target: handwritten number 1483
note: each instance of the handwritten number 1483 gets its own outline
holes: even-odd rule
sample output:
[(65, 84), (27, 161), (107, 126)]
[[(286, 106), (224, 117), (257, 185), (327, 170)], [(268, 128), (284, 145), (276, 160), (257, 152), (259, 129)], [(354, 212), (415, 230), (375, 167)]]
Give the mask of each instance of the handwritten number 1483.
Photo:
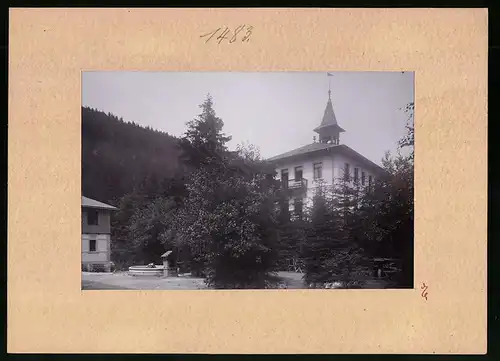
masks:
[(253, 27), (252, 26), (240, 25), (233, 31), (226, 27), (224, 28), (219, 28), (209, 33), (200, 36), (200, 38), (208, 37), (205, 42), (206, 44), (212, 39), (218, 34), (218, 35), (215, 39), (219, 45), (222, 41), (226, 40), (230, 43), (234, 43), (238, 38), (239, 35), (244, 35), (239, 39), (243, 42), (248, 42), (251, 35)]

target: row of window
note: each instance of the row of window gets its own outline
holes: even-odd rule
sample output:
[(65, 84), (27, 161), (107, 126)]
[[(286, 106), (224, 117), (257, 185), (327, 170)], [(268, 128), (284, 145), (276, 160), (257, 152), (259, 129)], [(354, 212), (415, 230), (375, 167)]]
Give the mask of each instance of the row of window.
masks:
[[(323, 179), (322, 168), (322, 163), (318, 162), (313, 164), (313, 176), (314, 180)], [(303, 166), (298, 166), (294, 168), (294, 180), (298, 181), (302, 180), (303, 174)], [(289, 177), (288, 169), (281, 169), (281, 178), (283, 183), (288, 183)], [(345, 163), (344, 168), (344, 177), (349, 180), (350, 174), (350, 167), (349, 163)], [(354, 170), (354, 176), (353, 178), (355, 183), (359, 183), (359, 168), (355, 167)], [(366, 185), (366, 175), (364, 171), (361, 171), (361, 185)], [(373, 180), (371, 174), (368, 177), (368, 185), (371, 186)]]
[[(345, 163), (344, 168), (344, 178), (348, 180), (349, 180), (350, 176), (350, 167), (349, 163)], [(357, 183), (360, 181), (359, 172), (359, 168), (355, 167), (354, 170), (353, 182)], [(366, 175), (364, 171), (362, 171), (361, 174), (361, 185), (366, 185)], [(373, 180), (372, 176), (370, 174), (368, 177), (368, 186), (371, 187)]]
[[(303, 174), (303, 170), (302, 166), (299, 166), (294, 168), (294, 179), (295, 181), (299, 181), (302, 180)], [(281, 178), (283, 182), (288, 182), (289, 178), (289, 176), (288, 169), (282, 169), (281, 172)]]
[[(314, 163), (313, 167), (314, 171), (314, 178), (315, 180), (320, 179), (322, 179), (322, 163), (320, 162), (318, 163)], [(294, 168), (294, 180), (297, 181), (301, 181), (303, 177), (303, 168), (302, 166), (298, 166)], [(283, 182), (288, 182), (289, 178), (289, 174), (288, 169), (282, 169), (281, 172), (281, 178)]]
[[(92, 208), (86, 210), (87, 218), (87, 225), (98, 225), (98, 221), (99, 219), (97, 210)], [(95, 239), (90, 239), (89, 242), (89, 252), (96, 252), (97, 250), (97, 240)]]

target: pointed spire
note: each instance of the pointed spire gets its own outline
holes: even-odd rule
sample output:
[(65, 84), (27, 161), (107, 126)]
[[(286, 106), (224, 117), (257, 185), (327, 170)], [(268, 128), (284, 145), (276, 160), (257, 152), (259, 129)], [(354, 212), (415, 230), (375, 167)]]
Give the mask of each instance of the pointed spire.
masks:
[[(328, 99), (324, 113), (321, 123), (314, 131), (319, 134), (319, 141), (322, 143), (326, 143), (339, 144), (339, 133), (346, 131), (338, 125), (336, 117), (333, 108), (331, 97), (331, 89), (329, 83)], [(328, 77), (333, 76), (332, 74), (328, 73)]]
[(322, 120), (320, 127), (321, 125), (321, 127), (329, 125), (337, 125), (337, 122), (336, 117), (334, 112), (330, 94), (331, 93), (329, 90), (329, 96)]
[(333, 74), (329, 73), (327, 73), (327, 75), (329, 82), (328, 99), (321, 125), (319, 126), (332, 125), (336, 125), (337, 123), (335, 115), (333, 110), (333, 106), (331, 100), (331, 81), (330, 77), (333, 77)]

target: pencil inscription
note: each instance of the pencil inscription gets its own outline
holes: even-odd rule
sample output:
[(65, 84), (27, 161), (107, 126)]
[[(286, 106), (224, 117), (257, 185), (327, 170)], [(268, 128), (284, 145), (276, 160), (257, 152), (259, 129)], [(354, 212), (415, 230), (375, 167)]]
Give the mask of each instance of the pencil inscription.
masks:
[[(249, 42), (253, 30), (253, 26), (242, 24), (244, 25), (240, 25), (233, 30), (228, 27), (220, 27), (206, 34), (200, 35), (200, 38), (206, 38), (205, 43), (207, 43), (214, 39), (212, 42), (216, 42), (220, 45), (223, 41), (227, 41), (229, 43), (233, 43), (239, 40), (241, 42)], [(217, 38), (215, 36), (218, 34)]]
[(421, 287), (422, 291), (421, 296), (427, 300), (428, 292), (427, 293), (428, 286), (424, 283), (423, 282)]

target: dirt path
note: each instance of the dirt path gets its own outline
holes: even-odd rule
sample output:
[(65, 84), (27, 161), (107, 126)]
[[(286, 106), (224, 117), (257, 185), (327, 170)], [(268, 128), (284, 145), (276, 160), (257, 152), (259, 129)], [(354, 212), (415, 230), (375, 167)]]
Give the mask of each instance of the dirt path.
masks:
[(86, 280), (82, 280), (82, 290), (125, 290), (130, 289), (124, 287), (109, 285), (104, 283), (93, 281)]
[[(82, 272), (82, 290), (177, 290), (190, 290), (207, 289), (202, 278), (179, 277), (161, 278), (158, 277), (130, 276), (125, 272), (109, 273), (92, 273)], [(278, 272), (277, 276), (281, 279), (281, 283), (285, 285), (287, 289), (305, 289), (307, 288), (303, 280), (303, 274), (294, 272)], [(363, 288), (374, 289), (381, 288), (385, 288), (385, 282), (381, 280), (369, 280)]]
[[(207, 288), (203, 279), (199, 278), (179, 277), (163, 278), (153, 277), (129, 276), (126, 272), (108, 273), (92, 273), (82, 272), (82, 290), (150, 290), (194, 290)], [(279, 272), (278, 276), (288, 289), (301, 289), (306, 288), (302, 280), (302, 274), (293, 272)]]
[(193, 290), (206, 288), (203, 279), (197, 278), (180, 277), (162, 278), (158, 277), (132, 276), (128, 275), (126, 272), (108, 273), (92, 273), (82, 272), (82, 289), (122, 289), (145, 290)]

